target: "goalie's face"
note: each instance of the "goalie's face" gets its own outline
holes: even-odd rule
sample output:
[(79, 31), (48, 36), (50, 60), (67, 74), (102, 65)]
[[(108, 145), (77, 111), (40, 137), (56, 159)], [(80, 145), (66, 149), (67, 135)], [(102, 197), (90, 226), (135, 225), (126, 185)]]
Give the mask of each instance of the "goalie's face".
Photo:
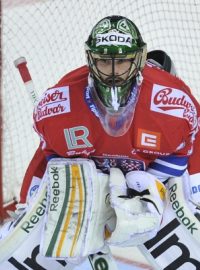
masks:
[(126, 81), (130, 72), (131, 66), (132, 64), (130, 59), (111, 58), (107, 58), (105, 59), (96, 59), (96, 68), (98, 73), (100, 77), (102, 82), (105, 82), (106, 85), (111, 86), (119, 86), (123, 85)]
[(134, 80), (134, 76), (138, 73), (138, 66), (140, 59), (140, 53), (136, 52), (137, 53), (133, 53), (125, 55), (109, 55), (91, 54), (91, 60), (93, 63), (93, 73), (95, 81), (95, 85), (97, 93), (103, 104), (107, 107), (116, 111), (113, 105), (113, 90), (115, 93), (115, 99), (118, 104), (117, 108), (125, 106), (130, 95), (131, 87)]

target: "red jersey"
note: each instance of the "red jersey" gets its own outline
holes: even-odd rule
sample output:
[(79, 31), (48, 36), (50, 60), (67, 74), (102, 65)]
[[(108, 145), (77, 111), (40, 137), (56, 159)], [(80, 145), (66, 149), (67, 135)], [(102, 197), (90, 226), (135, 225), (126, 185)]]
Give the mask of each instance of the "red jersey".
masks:
[(133, 120), (129, 129), (123, 136), (118, 137), (114, 137), (107, 134), (101, 124), (99, 119), (87, 104), (86, 99), (86, 90), (88, 83), (88, 68), (84, 66), (73, 71), (63, 77), (54, 87), (49, 89), (43, 94), (34, 111), (34, 118), (35, 128), (41, 139), (41, 148), (37, 151), (41, 153), (42, 158), (32, 162), (38, 163), (30, 166), (35, 168), (32, 173), (37, 175), (37, 164), (41, 171), (41, 163), (44, 169), (44, 155), (47, 160), (56, 156), (68, 158), (78, 157), (89, 158), (94, 160), (98, 168), (107, 173), (110, 167), (118, 167), (125, 173), (132, 170), (147, 170), (161, 179), (166, 179), (169, 177), (182, 175), (186, 169), (188, 164), (188, 158), (191, 154), (195, 136), (198, 131), (198, 125), (199, 105), (184, 82), (176, 77), (156, 67), (150, 65), (146, 65), (142, 73), (143, 79), (138, 100), (135, 110)]

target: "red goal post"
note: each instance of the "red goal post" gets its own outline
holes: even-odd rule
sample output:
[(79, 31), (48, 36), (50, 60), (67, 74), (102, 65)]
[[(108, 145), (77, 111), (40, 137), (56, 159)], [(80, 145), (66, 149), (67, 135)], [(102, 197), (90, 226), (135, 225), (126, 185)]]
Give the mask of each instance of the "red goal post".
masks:
[(200, 80), (199, 72), (200, 68), (200, 2), (195, 0), (153, 0), (149, 1), (145, 0), (101, 0), (86, 1), (44, 0), (2, 0), (1, 15), (1, 83), (0, 96), (1, 106), (0, 141), (1, 145), (0, 166), (1, 177), (0, 182), (0, 221), (5, 217), (5, 207), (9, 208), (18, 197), (22, 179), (29, 162), (38, 144), (38, 139), (32, 128), (32, 105), (26, 92), (22, 81), (13, 63), (14, 60), (21, 56), (26, 57), (37, 91), (40, 95), (47, 88), (55, 84), (59, 78), (67, 72), (85, 63), (84, 43), (93, 25), (104, 16), (116, 14), (127, 16), (135, 22), (148, 46), (148, 51), (155, 49), (165, 50), (173, 60), (179, 75), (191, 88), (197, 98), (200, 98), (199, 90)]

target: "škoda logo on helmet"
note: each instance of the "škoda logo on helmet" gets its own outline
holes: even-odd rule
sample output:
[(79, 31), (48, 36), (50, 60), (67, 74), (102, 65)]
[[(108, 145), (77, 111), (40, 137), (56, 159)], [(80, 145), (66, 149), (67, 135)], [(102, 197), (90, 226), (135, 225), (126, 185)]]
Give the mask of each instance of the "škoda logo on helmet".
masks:
[(98, 34), (96, 37), (96, 46), (105, 45), (125, 45), (129, 47), (131, 47), (132, 43), (132, 39), (131, 35), (127, 34), (123, 34), (112, 32), (104, 34)]

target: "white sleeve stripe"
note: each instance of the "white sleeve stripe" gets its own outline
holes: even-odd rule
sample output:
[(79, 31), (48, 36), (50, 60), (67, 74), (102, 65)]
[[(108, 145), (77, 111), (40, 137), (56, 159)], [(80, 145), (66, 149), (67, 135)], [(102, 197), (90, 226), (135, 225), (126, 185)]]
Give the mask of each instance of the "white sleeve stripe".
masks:
[(157, 159), (153, 162), (159, 164), (160, 164), (164, 166), (172, 168), (178, 170), (183, 170), (187, 168), (187, 164), (182, 166), (171, 163), (158, 159)]
[(174, 175), (167, 174), (153, 169), (152, 168), (148, 168), (148, 170), (147, 171), (152, 174), (156, 176), (161, 180), (165, 181), (166, 179), (170, 177), (174, 177)]

